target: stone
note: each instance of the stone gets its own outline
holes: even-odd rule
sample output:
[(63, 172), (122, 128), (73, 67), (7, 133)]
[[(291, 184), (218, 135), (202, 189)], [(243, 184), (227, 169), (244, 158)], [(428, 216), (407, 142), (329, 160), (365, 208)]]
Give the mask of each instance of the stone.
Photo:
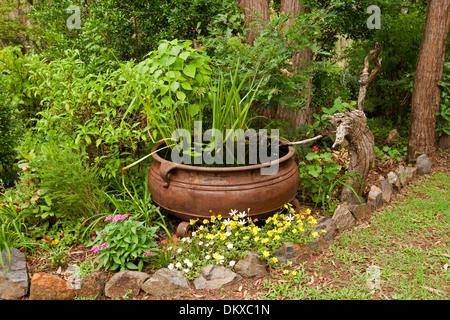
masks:
[(311, 258), (313, 254), (313, 250), (306, 245), (294, 244), (290, 242), (283, 242), (281, 246), (274, 252), (273, 257), (278, 259), (277, 263), (281, 265), (286, 264), (289, 260), (293, 265), (303, 262), (307, 261)]
[(392, 144), (398, 141), (401, 137), (396, 129), (394, 129), (390, 131), (386, 139), (386, 143), (388, 144)]
[(81, 281), (80, 288), (78, 292), (78, 296), (94, 299), (101, 297), (103, 295), (105, 286), (108, 276), (107, 274), (101, 271), (96, 271), (84, 277)]
[(349, 205), (348, 207), (350, 211), (356, 219), (358, 221), (363, 221), (369, 218), (372, 212), (372, 210), (371, 206), (367, 203), (363, 203), (361, 204)]
[(121, 298), (125, 296), (125, 295), (130, 298), (135, 298), (139, 294), (142, 283), (150, 277), (147, 273), (136, 271), (121, 271), (113, 275), (110, 280), (106, 283), (105, 288), (105, 296), (112, 298)]
[(369, 192), (368, 197), (367, 199), (369, 204), (375, 209), (382, 205), (382, 192), (380, 188), (376, 186), (372, 186)]
[(31, 279), (30, 290), (30, 300), (73, 300), (76, 296), (76, 290), (70, 289), (67, 282), (63, 279), (56, 275), (46, 273), (38, 272), (33, 275)]
[(3, 262), (5, 266), (6, 270), (0, 265), (0, 299), (7, 300), (15, 300), (24, 296), (28, 293), (29, 283), (27, 267), (24, 253), (12, 247), (9, 250), (11, 259), (9, 259), (6, 249), (3, 249), (1, 253)]
[(400, 185), (402, 188), (406, 186), (407, 180), (407, 173), (405, 167), (402, 165), (400, 165), (395, 172), (399, 180), (400, 184)]
[(182, 272), (175, 270), (171, 270), (167, 268), (163, 268), (158, 270), (147, 280), (142, 284), (141, 289), (149, 294), (155, 296), (170, 295), (188, 290), (190, 288), (188, 281)]
[(417, 169), (416, 167), (407, 167), (406, 170), (406, 177), (407, 183), (409, 183), (413, 181), (416, 177)]
[(195, 288), (200, 290), (205, 289), (218, 289), (224, 286), (231, 285), (236, 283), (242, 280), (242, 276), (223, 266), (213, 265), (207, 265), (201, 269), (201, 273), (199, 277), (194, 280), (194, 284)]
[(356, 220), (349, 209), (348, 205), (344, 204), (340, 204), (335, 211), (332, 218), (335, 222), (338, 228), (343, 229), (343, 230), (348, 229), (352, 227), (356, 224)]
[(416, 161), (416, 166), (417, 170), (416, 173), (419, 174), (428, 174), (432, 171), (431, 170), (432, 165), (430, 160), (426, 154), (423, 154), (419, 156)]
[(382, 196), (383, 203), (389, 203), (393, 194), (394, 190), (392, 186), (389, 182), (390, 181), (382, 180), (380, 181)]
[(255, 251), (251, 251), (242, 259), (237, 262), (234, 267), (235, 272), (242, 276), (244, 278), (257, 278), (264, 277), (268, 272), (267, 267), (265, 262), (259, 258), (259, 254)]
[(397, 175), (393, 172), (389, 172), (387, 177), (388, 179), (388, 181), (394, 189), (395, 190), (399, 191), (401, 188), (400, 181)]
[[(317, 220), (317, 224), (313, 227), (313, 231), (318, 231), (319, 237), (317, 237), (307, 245), (311, 250), (318, 251), (322, 251), (328, 249), (332, 244), (335, 236), (337, 232), (337, 226), (335, 222), (332, 218), (328, 217), (322, 217)], [(325, 230), (326, 232), (324, 235), (321, 230)]]

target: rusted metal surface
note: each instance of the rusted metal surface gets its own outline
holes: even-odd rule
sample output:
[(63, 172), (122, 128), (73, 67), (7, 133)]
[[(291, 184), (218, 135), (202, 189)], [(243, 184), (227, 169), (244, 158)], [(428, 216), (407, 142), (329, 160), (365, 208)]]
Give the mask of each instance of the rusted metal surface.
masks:
[[(269, 166), (269, 163), (236, 167), (200, 167), (174, 163), (161, 158), (157, 153), (153, 153), (154, 160), (149, 171), (149, 177), (148, 181), (153, 201), (168, 212), (183, 220), (211, 218), (209, 216), (221, 214), (225, 219), (232, 208), (241, 211), (246, 211), (250, 208), (249, 214), (250, 218), (263, 218), (269, 216), (278, 210), (285, 204), (292, 201), (296, 195), (299, 182), (298, 168), (293, 158), (295, 152), (294, 147), (290, 146), (287, 154), (278, 159), (279, 165), (278, 172), (273, 175), (261, 175), (260, 168)], [(162, 146), (161, 144), (154, 147), (153, 151)]]

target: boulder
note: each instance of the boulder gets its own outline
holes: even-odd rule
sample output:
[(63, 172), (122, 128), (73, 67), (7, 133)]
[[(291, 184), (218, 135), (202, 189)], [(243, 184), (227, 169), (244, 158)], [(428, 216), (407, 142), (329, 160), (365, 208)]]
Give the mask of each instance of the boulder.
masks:
[(401, 137), (396, 129), (394, 129), (390, 131), (386, 139), (386, 143), (388, 144), (392, 144), (398, 141)]
[(372, 212), (372, 210), (371, 206), (367, 203), (364, 203), (360, 204), (356, 204), (347, 206), (354, 217), (357, 221), (363, 221), (369, 218)]
[(388, 181), (394, 189), (395, 190), (399, 191), (401, 188), (400, 180), (399, 179), (397, 175), (393, 172), (389, 172), (387, 177), (388, 179)]
[(392, 186), (389, 182), (390, 181), (382, 180), (380, 182), (382, 195), (382, 199), (384, 203), (389, 203), (393, 194), (394, 190)]
[(409, 183), (413, 181), (416, 177), (417, 169), (416, 167), (407, 167), (406, 170), (406, 177), (407, 183)]
[(29, 283), (27, 267), (24, 253), (12, 247), (8, 249), (10, 250), (10, 261), (6, 249), (3, 249), (1, 253), (3, 262), (5, 266), (6, 270), (0, 265), (0, 299), (7, 300), (15, 300), (22, 297), (28, 293)]
[(376, 186), (372, 186), (369, 192), (367, 200), (370, 205), (375, 209), (382, 205), (382, 192), (380, 188)]
[(416, 161), (417, 174), (428, 174), (432, 171), (431, 170), (432, 165), (430, 160), (426, 154), (423, 154), (419, 156)]
[(76, 296), (76, 290), (69, 288), (68, 283), (63, 279), (56, 275), (45, 273), (37, 272), (39, 273), (35, 273), (31, 279), (30, 292), (30, 300), (73, 300)]
[(241, 280), (242, 276), (223, 266), (213, 265), (207, 265), (201, 269), (201, 273), (199, 277), (194, 280), (194, 285), (196, 289), (218, 289), (221, 287), (233, 284)]
[(122, 271), (113, 275), (110, 280), (106, 283), (105, 288), (105, 296), (112, 298), (121, 298), (127, 295), (127, 297), (132, 298), (136, 297), (139, 294), (142, 283), (150, 277), (147, 273), (136, 271)]
[(264, 277), (268, 273), (267, 268), (265, 261), (261, 260), (258, 253), (259, 252), (251, 251), (242, 259), (238, 261), (234, 267), (235, 271), (244, 278), (257, 278)]
[(79, 296), (88, 298), (95, 299), (103, 295), (105, 286), (108, 276), (105, 272), (100, 271), (96, 271), (84, 277), (81, 281), (80, 290), (78, 293)]
[(345, 204), (340, 204), (335, 211), (332, 218), (335, 222), (338, 228), (343, 229), (343, 230), (348, 229), (352, 227), (356, 224), (356, 220), (352, 214), (349, 209), (349, 206)]
[[(335, 236), (337, 232), (337, 226), (335, 222), (332, 218), (326, 217), (322, 217), (316, 221), (317, 223), (312, 230), (318, 232), (319, 236), (312, 241), (308, 244), (308, 248), (315, 251), (321, 251), (325, 250), (331, 246), (333, 242)], [(326, 232), (324, 235), (321, 230), (325, 230)]]
[(281, 246), (274, 252), (273, 257), (278, 258), (277, 264), (286, 264), (289, 260), (293, 264), (298, 264), (301, 262), (309, 261), (314, 253), (315, 252), (306, 245), (295, 244), (288, 242), (283, 242)]
[(406, 186), (407, 180), (407, 173), (405, 167), (402, 165), (400, 165), (395, 172), (399, 180), (400, 184), (400, 185), (402, 188)]
[(188, 281), (182, 272), (175, 270), (171, 270), (167, 268), (163, 268), (158, 270), (147, 280), (142, 284), (141, 289), (149, 294), (155, 296), (170, 295), (176, 293), (185, 291), (189, 289), (189, 283)]

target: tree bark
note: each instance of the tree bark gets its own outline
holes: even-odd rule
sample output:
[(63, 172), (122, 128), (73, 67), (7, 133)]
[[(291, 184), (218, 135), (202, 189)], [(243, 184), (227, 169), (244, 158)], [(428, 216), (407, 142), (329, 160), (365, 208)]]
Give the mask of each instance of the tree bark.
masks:
[[(258, 21), (264, 24), (268, 23), (270, 20), (270, 16), (269, 5), (268, 0), (238, 0), (239, 5), (243, 10), (245, 17), (246, 21), (246, 25), (248, 29), (246, 36), (246, 40), (248, 44), (252, 45), (256, 37), (259, 32), (263, 27), (262, 26), (250, 25)], [(262, 16), (259, 17), (254, 13), (258, 13)]]
[[(349, 144), (350, 163), (347, 172), (354, 172), (358, 173), (362, 181), (362, 186), (356, 176), (350, 177), (345, 182), (361, 197), (371, 166), (375, 159), (374, 144), (374, 137), (368, 126), (364, 112), (358, 110), (354, 110), (346, 113), (339, 113), (327, 117), (336, 128), (336, 140), (332, 147), (334, 148), (347, 140)], [(350, 188), (344, 186), (341, 193), (341, 201), (345, 202), (356, 203), (356, 198)]]
[(379, 72), (381, 68), (381, 62), (378, 57), (381, 51), (381, 45), (377, 42), (374, 50), (371, 50), (370, 54), (373, 62), (375, 66), (369, 76), (369, 56), (366, 56), (364, 65), (364, 69), (361, 72), (359, 83), (360, 85), (360, 89), (359, 93), (357, 106), (359, 110), (364, 111), (364, 101), (366, 97), (368, 88), (375, 78)]
[(436, 114), (439, 110), (440, 98), (441, 91), (438, 85), (442, 78), (447, 36), (449, 31), (450, 21), (450, 0), (429, 0), (428, 4), (426, 21), (415, 76), (412, 96), (411, 115), (411, 121), (408, 144), (408, 152), (407, 156), (409, 163), (420, 153), (430, 154), (434, 151), (436, 144), (435, 126), (436, 124)]

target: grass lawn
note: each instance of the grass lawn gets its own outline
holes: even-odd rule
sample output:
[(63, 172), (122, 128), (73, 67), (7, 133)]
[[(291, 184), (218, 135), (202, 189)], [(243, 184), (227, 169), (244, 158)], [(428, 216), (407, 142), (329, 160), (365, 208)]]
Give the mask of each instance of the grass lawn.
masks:
[[(422, 177), (404, 189), (398, 197), (380, 211), (374, 213), (369, 222), (357, 225), (353, 230), (341, 232), (327, 252), (299, 268), (295, 276), (282, 276), (266, 281), (264, 291), (259, 294), (261, 299), (404, 299), (409, 300), (450, 299), (450, 232), (449, 228), (450, 216), (450, 173), (440, 173)], [(375, 276), (378, 269), (379, 278)]]

